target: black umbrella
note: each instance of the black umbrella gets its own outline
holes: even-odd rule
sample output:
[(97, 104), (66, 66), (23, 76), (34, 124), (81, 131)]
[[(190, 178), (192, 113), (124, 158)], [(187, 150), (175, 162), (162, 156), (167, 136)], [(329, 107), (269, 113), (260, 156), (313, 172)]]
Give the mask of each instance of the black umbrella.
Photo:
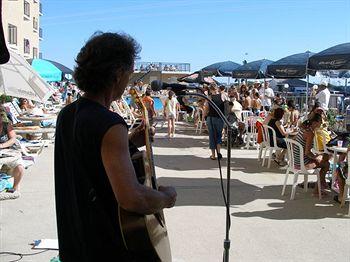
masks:
[(230, 76), (232, 75), (232, 71), (239, 67), (240, 65), (240, 64), (230, 61), (223, 61), (225, 62), (220, 62), (212, 64), (201, 69), (202, 72), (209, 73), (216, 76)]
[(315, 70), (350, 70), (350, 43), (343, 43), (345, 44), (340, 44), (327, 49), (316, 54), (310, 57), (308, 64), (308, 68)]
[(241, 78), (248, 79), (256, 79), (267, 78), (266, 74), (267, 66), (272, 63), (274, 62), (266, 59), (262, 59), (245, 64), (235, 69), (232, 73), (232, 77), (234, 78), (243, 79)]
[(309, 57), (313, 55), (310, 51), (306, 51), (308, 52), (295, 54), (283, 58), (267, 66), (267, 75), (272, 76), (276, 78), (288, 79), (289, 78), (304, 78), (308, 74), (315, 75), (316, 72), (313, 70), (306, 70)]
[(207, 84), (214, 83), (218, 84), (219, 82), (214, 79), (210, 76), (212, 74), (205, 73), (201, 71), (197, 71), (189, 75), (178, 78), (177, 81), (181, 82), (192, 83)]

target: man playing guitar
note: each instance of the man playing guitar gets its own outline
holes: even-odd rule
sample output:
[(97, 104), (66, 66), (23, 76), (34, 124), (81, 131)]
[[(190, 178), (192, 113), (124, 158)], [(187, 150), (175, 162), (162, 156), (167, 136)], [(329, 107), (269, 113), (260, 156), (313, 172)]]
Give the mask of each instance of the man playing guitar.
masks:
[(126, 87), (134, 67), (134, 61), (140, 49), (138, 43), (132, 38), (125, 34), (107, 33), (97, 33), (91, 37), (79, 53), (77, 57), (74, 78), (79, 88), (85, 93), (80, 99), (61, 110), (57, 121), (55, 147), (55, 189), (60, 261), (158, 261), (154, 258), (140, 257), (126, 248), (121, 229), (119, 225), (118, 208), (134, 213), (145, 215), (159, 213), (162, 209), (173, 207), (176, 200), (175, 188), (159, 186), (157, 191), (138, 182), (130, 155), (130, 147), (139, 147), (144, 145), (143, 132), (132, 132), (128, 134), (127, 125), (121, 116), (109, 110), (111, 102), (120, 98)]

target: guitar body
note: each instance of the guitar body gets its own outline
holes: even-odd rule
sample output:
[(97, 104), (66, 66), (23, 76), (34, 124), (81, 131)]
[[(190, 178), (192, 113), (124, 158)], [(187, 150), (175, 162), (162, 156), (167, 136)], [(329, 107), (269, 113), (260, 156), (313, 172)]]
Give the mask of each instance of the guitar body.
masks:
[[(144, 257), (146, 261), (160, 261), (171, 262), (171, 253), (169, 240), (164, 218), (163, 212), (150, 215), (141, 215), (127, 211), (119, 207), (119, 223), (125, 247), (126, 247), (128, 251), (140, 257)], [(154, 175), (152, 175), (152, 169), (145, 151), (142, 151), (135, 154), (132, 159), (137, 175), (138, 181), (145, 186), (156, 189), (156, 179)]]

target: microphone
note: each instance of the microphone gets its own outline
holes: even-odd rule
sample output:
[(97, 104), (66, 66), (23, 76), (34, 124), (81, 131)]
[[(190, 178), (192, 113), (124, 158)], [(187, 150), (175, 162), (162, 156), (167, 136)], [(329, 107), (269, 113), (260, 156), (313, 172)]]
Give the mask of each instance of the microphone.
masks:
[(182, 91), (186, 89), (190, 89), (192, 88), (186, 85), (178, 84), (175, 83), (171, 84), (163, 82), (159, 80), (155, 80), (151, 82), (151, 88), (153, 91), (157, 91), (170, 89), (174, 91)]
[(0, 64), (4, 64), (8, 62), (10, 58), (10, 55), (8, 50), (6, 46), (6, 43), (3, 30), (2, 21), (2, 0), (0, 0)]
[(175, 94), (184, 94), (183, 90), (197, 90), (203, 93), (203, 92), (202, 88), (198, 87), (195, 87), (181, 84), (173, 83), (166, 83), (159, 80), (155, 80), (151, 82), (151, 89), (154, 91), (166, 90), (169, 89), (175, 92)]

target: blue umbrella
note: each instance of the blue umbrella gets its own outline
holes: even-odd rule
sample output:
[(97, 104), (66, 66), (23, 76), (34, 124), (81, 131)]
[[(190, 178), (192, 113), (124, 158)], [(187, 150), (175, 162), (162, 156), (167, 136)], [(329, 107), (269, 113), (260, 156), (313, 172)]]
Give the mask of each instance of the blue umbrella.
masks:
[(243, 79), (241, 78), (248, 79), (256, 79), (267, 78), (266, 74), (267, 66), (272, 63), (274, 62), (266, 59), (262, 59), (245, 64), (235, 69), (232, 73), (232, 77), (234, 78)]
[(307, 65), (309, 57), (313, 55), (310, 51), (306, 51), (308, 52), (295, 54), (283, 58), (267, 66), (267, 75), (272, 76), (276, 78), (288, 79), (289, 78), (304, 78), (308, 74), (315, 75), (315, 71), (311, 70), (307, 71)]
[(201, 69), (201, 71), (208, 73), (211, 73), (216, 76), (230, 76), (232, 75), (232, 71), (236, 69), (236, 68), (240, 66), (240, 64), (230, 61), (223, 61), (225, 62), (220, 62), (212, 64)]
[(345, 44), (340, 44), (329, 48), (318, 53), (310, 57), (308, 64), (308, 68), (315, 70), (350, 70), (350, 43), (343, 43)]
[(66, 78), (66, 79), (70, 79), (72, 77), (73, 71), (67, 67), (57, 62), (49, 60), (43, 59), (31, 59), (27, 61), (32, 65), (32, 66), (39, 74), (45, 81), (50, 82), (57, 81), (61, 81)]

